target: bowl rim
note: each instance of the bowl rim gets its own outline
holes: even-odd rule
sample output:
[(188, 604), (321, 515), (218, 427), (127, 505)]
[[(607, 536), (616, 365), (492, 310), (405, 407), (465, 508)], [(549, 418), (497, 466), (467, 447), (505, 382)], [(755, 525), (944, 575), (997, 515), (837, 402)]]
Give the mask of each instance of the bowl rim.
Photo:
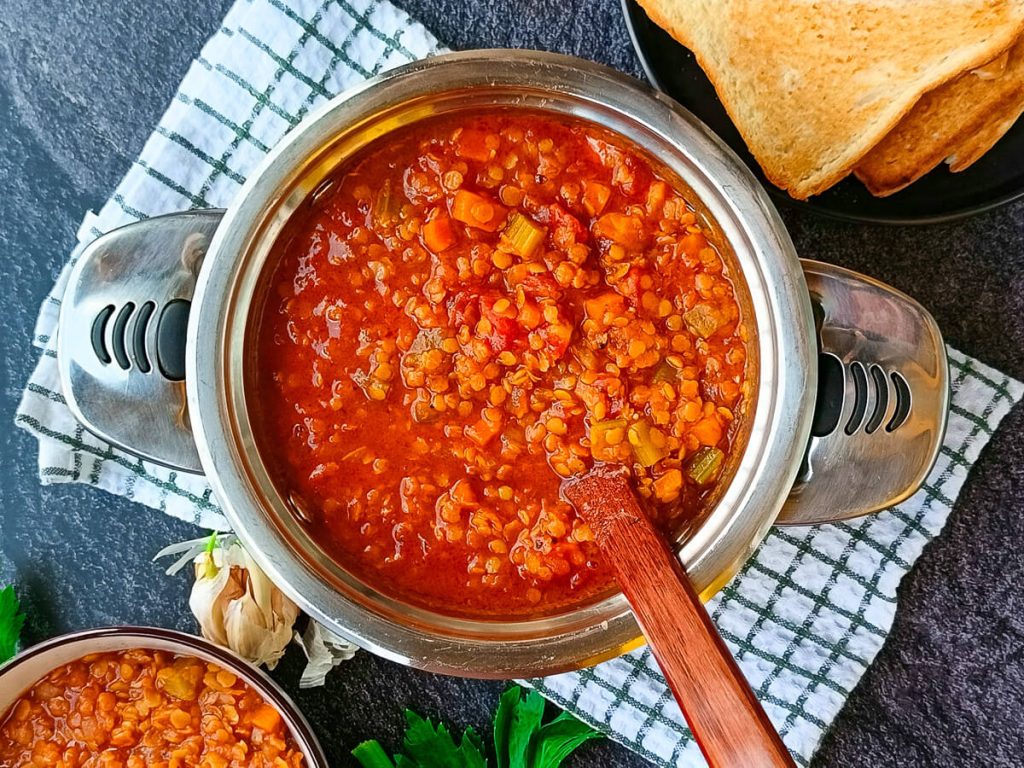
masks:
[[(265, 702), (275, 707), (285, 721), (296, 744), (308, 763), (308, 768), (329, 768), (329, 763), (311, 725), (293, 700), (267, 673), (230, 650), (199, 636), (161, 627), (122, 625), (77, 630), (42, 641), (25, 649), (0, 667), (0, 684), (9, 675), (24, 664), (59, 648), (78, 645), (85, 646), (77, 658), (104, 651), (90, 650), (89, 646), (108, 638), (140, 641), (126, 644), (122, 650), (153, 647), (145, 645), (147, 640), (159, 640), (181, 649), (179, 653), (202, 659), (199, 653), (215, 658), (216, 664), (235, 673), (262, 696)], [(18, 699), (25, 693), (25, 689), (18, 694)]]

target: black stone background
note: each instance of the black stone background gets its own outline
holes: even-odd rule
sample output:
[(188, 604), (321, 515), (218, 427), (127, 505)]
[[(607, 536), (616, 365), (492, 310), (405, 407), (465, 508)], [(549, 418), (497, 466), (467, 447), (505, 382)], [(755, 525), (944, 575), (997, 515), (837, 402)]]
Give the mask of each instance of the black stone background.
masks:
[[(41, 487), (36, 477), (36, 441), (11, 425), (20, 391), (37, 357), (29, 342), (38, 306), (74, 242), (75, 229), (86, 209), (98, 209), (137, 155), (201, 44), (215, 30), (231, 1), (3, 0), (0, 4), (0, 344), (2, 355), (0, 479), (0, 582), (14, 581), (30, 615), (24, 638), (30, 643), (73, 629), (123, 622), (195, 629), (187, 607), (187, 578), (168, 579), (149, 559), (162, 545), (197, 535), (195, 528), (83, 485)], [(891, 637), (835, 722), (815, 759), (815, 766), (1024, 766), (1024, 556), (1020, 545), (1024, 537), (1024, 409), (1016, 407), (983, 453), (942, 535), (930, 545), (900, 589), (900, 606)], [(914, 296), (933, 311), (951, 344), (1020, 379), (1024, 376), (1024, 201), (965, 221), (919, 228), (889, 228), (839, 223), (788, 210), (783, 213), (802, 255), (841, 264), (877, 276)], [(335, 766), (349, 765), (348, 748), (371, 735), (396, 745), (405, 705), (461, 726), (485, 727), (502, 685), (426, 675), (362, 654), (331, 677), (328, 688), (300, 693), (294, 689), (301, 661), (293, 651), (276, 674), (312, 721)], [(639, 75), (617, 0), (396, 0), (453, 48), (496, 46), (535, 47), (582, 55)], [(644, 760), (608, 742), (582, 749), (571, 765), (641, 766)]]

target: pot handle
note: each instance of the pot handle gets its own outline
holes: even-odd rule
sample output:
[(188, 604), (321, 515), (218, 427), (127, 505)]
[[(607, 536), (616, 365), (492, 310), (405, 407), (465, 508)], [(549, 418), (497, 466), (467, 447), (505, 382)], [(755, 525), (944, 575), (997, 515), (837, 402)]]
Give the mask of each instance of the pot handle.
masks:
[[(810, 524), (835, 521), (879, 511), (905, 499), (919, 488), (936, 459), (944, 433), (949, 400), (947, 358), (935, 320), (916, 302), (882, 283), (838, 267), (803, 259), (802, 264), (812, 300), (819, 344), (818, 388), (810, 440), (797, 480), (776, 522), (780, 524)], [(203, 472), (191, 432), (184, 379), (189, 311), (199, 269), (224, 211), (196, 210), (139, 221), (101, 236), (83, 250), (71, 272), (61, 308), (57, 342), (57, 357), (64, 397), (77, 420), (93, 434), (127, 452), (183, 472)]]
[(109, 232), (85, 247), (72, 269), (61, 305), (57, 343), (57, 359), (64, 396), (73, 414), (84, 427), (102, 439), (130, 453), (177, 470), (200, 474), (202, 470), (190, 427), (185, 388), (185, 364), (189, 310), (200, 266), (223, 215), (223, 210), (197, 210), (146, 219)]
[(913, 299), (885, 284), (846, 269), (819, 262), (801, 260), (811, 298), (818, 342), (818, 381), (811, 435), (797, 480), (776, 522), (787, 526), (834, 522), (883, 510), (905, 500), (922, 486), (938, 455), (945, 432), (950, 397), (947, 355), (940, 331), (932, 316)]

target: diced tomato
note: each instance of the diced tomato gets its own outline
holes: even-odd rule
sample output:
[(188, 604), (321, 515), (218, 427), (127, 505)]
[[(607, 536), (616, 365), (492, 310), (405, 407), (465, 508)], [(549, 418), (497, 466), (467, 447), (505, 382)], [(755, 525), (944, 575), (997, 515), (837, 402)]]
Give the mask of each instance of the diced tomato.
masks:
[(480, 317), (479, 300), (471, 294), (464, 292), (458, 292), (450, 298), (447, 305), (450, 323), (457, 328), (463, 325), (475, 325)]
[(629, 153), (624, 153), (623, 161), (614, 166), (612, 176), (612, 183), (616, 186), (626, 195), (632, 197), (639, 197), (645, 192), (652, 180), (652, 173), (646, 162), (638, 161), (637, 157)]
[(470, 129), (464, 129), (458, 138), (457, 147), (457, 152), (461, 157), (478, 162), (485, 162), (490, 159), (490, 155), (491, 151), (486, 147), (486, 135), (483, 131)]
[(558, 298), (562, 292), (560, 287), (552, 275), (538, 262), (522, 262), (509, 267), (505, 272), (506, 283), (511, 291), (521, 287), (528, 294), (536, 298)]
[(661, 216), (666, 201), (670, 191), (668, 185), (663, 181), (658, 180), (651, 183), (648, 189), (647, 195), (646, 206), (648, 214), (654, 216)]
[(527, 293), (535, 296), (544, 297), (556, 297), (562, 292), (554, 278), (549, 272), (542, 272), (540, 273), (531, 273), (523, 277), (519, 283)]
[(641, 284), (645, 277), (649, 277), (646, 270), (636, 266), (632, 266), (627, 273), (614, 287), (621, 294), (635, 307), (639, 305), (640, 298), (644, 289)]
[(550, 228), (552, 240), (556, 246), (563, 249), (580, 242), (585, 242), (588, 238), (589, 232), (577, 218), (570, 213), (560, 204), (555, 203), (542, 208), (538, 213), (538, 219), (547, 224)]
[(624, 161), (624, 154), (623, 150), (610, 144), (604, 140), (594, 136), (587, 136), (587, 145), (594, 155), (598, 162), (607, 168), (613, 168)]
[(480, 309), (482, 317), (487, 319), (491, 325), (491, 332), (486, 338), (492, 350), (496, 353), (524, 346), (526, 331), (516, 318), (499, 313), (494, 308), (494, 304), (501, 297), (493, 295), (485, 295), (480, 298)]
[(578, 380), (575, 389), (575, 393), (584, 404), (589, 412), (593, 412), (597, 406), (602, 406), (607, 415), (615, 415), (621, 410), (621, 380), (608, 374), (599, 374), (589, 383), (584, 382), (582, 378)]

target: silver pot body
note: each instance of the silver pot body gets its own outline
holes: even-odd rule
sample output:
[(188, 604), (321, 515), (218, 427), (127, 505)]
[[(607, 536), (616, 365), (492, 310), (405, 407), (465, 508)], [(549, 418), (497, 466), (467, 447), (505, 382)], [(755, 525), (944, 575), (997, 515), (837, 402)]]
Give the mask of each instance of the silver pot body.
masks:
[[(774, 207), (746, 167), (694, 117), (663, 95), (607, 68), (560, 55), (513, 51), (475, 51), (432, 58), (386, 73), (324, 105), (286, 136), (252, 175), (229, 210), (164, 219), (164, 240), (155, 245), (159, 218), (133, 227), (135, 262), (119, 260), (110, 244), (96, 246), (95, 265), (77, 266), (63, 311), (59, 357), (65, 391), (77, 415), (92, 430), (145, 457), (205, 473), (236, 532), (267, 574), (313, 618), (375, 653), (423, 669), (461, 675), (498, 678), (538, 676), (594, 664), (638, 645), (643, 638), (621, 594), (553, 614), (524, 620), (477, 620), (453, 617), (402, 602), (357, 579), (320, 550), (271, 479), (253, 438), (261, 407), (253, 399), (253, 317), (259, 314), (261, 277), (272, 264), (273, 244), (293, 212), (329, 183), (332, 173), (360, 150), (393, 130), (434, 116), (483, 109), (530, 109), (570, 116), (598, 124), (638, 146), (687, 185), (731, 250), (732, 268), (745, 282), (744, 313), (756, 332), (752, 353), (755, 389), (737, 457), (728, 466), (713, 506), (676, 547), (696, 590), (707, 600), (737, 573), (783, 510), (790, 522), (816, 522), (874, 511), (913, 492), (933, 463), (944, 428), (947, 385), (944, 351), (934, 322), (911, 300), (857, 275), (800, 260)], [(82, 360), (87, 325), (95, 348), (98, 326), (77, 320), (138, 291), (139, 253), (169, 265), (145, 270), (167, 288), (154, 302), (192, 299), (183, 356), (188, 420), (182, 420), (181, 382), (143, 379), (131, 364), (120, 389), (101, 378), (119, 366)], [(812, 438), (822, 349), (842, 365), (838, 417), (846, 423), (857, 385), (849, 367), (858, 359), (880, 360), (886, 375), (897, 368), (919, 402), (884, 444), (886, 430), (856, 430), (839, 441), (840, 428)], [(98, 424), (126, 392), (144, 410), (133, 436), (126, 437)], [(835, 502), (837, 477), (849, 476), (851, 463), (876, 479), (859, 499)], [(916, 467), (886, 481), (883, 466), (908, 450), (896, 440), (914, 445)], [(151, 426), (178, 412), (172, 455)], [(207, 247), (192, 295), (195, 265), (185, 254)], [(155, 345), (162, 330), (143, 327), (133, 335)], [(896, 352), (885, 347), (894, 324), (904, 330)], [(900, 404), (885, 401), (881, 418), (895, 423)], [(876, 314), (887, 335), (858, 330)], [(883, 448), (877, 471), (864, 468), (864, 453), (878, 452)], [(117, 344), (117, 328), (99, 330), (100, 342)], [(879, 410), (881, 394), (864, 404)], [(927, 350), (908, 362), (912, 348)], [(924, 408), (926, 390), (936, 402)]]

